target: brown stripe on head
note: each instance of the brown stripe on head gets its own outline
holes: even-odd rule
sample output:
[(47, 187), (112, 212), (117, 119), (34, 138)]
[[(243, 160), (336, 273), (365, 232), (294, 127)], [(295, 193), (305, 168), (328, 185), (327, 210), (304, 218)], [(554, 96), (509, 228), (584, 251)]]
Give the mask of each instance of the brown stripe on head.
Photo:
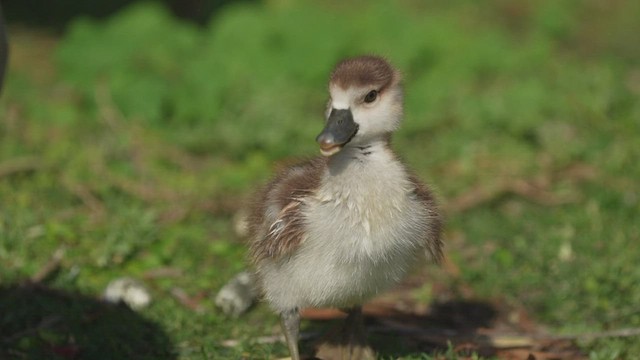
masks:
[(388, 61), (378, 56), (366, 55), (347, 59), (338, 63), (332, 73), (330, 79), (330, 85), (336, 85), (345, 90), (353, 86), (360, 87), (373, 86), (381, 90), (400, 80), (400, 74)]

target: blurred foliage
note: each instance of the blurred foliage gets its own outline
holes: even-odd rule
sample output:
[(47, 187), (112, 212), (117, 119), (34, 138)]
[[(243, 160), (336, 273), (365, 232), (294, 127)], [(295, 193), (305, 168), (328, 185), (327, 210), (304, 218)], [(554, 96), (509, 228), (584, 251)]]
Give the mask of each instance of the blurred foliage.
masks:
[[(61, 72), (91, 103), (98, 85), (103, 84), (126, 117), (137, 118), (145, 124), (184, 133), (186, 144), (196, 148), (213, 146), (229, 155), (238, 156), (256, 148), (279, 158), (288, 153), (299, 154), (304, 150), (319, 121), (325, 78), (335, 61), (346, 56), (370, 52), (384, 54), (405, 71), (408, 115), (403, 132), (419, 138), (447, 117), (451, 130), (438, 133), (437, 153), (445, 159), (478, 146), (492, 152), (489, 137), (500, 136), (512, 139), (515, 150), (532, 156), (540, 145), (551, 153), (559, 143), (570, 148), (558, 156), (579, 157), (593, 141), (571, 133), (570, 127), (590, 125), (604, 129), (610, 125), (601, 120), (608, 112), (623, 112), (631, 106), (630, 117), (638, 111), (631, 94), (626, 89), (616, 62), (585, 64), (557, 51), (570, 36), (571, 3), (542, 2), (525, 20), (533, 23), (525, 34), (511, 35), (485, 18), (459, 12), (457, 8), (436, 12), (380, 3), (364, 8), (331, 9), (329, 5), (313, 4), (263, 7), (253, 6), (231, 6), (203, 32), (174, 20), (161, 8), (152, 4), (138, 5), (103, 24), (86, 20), (76, 22), (58, 52)], [(567, 90), (577, 81), (583, 90), (579, 95)], [(560, 141), (558, 128), (565, 128), (566, 141)], [(586, 108), (566, 105), (572, 101), (590, 105)], [(339, 21), (334, 11), (338, 11), (349, 22)], [(462, 139), (468, 141), (467, 150), (458, 146)], [(386, 26), (373, 26), (384, 18)], [(254, 131), (247, 137), (246, 128)], [(195, 134), (188, 129), (200, 129)]]
[[(562, 1), (542, 0), (534, 3), (454, 1), (443, 3), (406, 0), (398, 2), (272, 1), (228, 5), (203, 28), (174, 19), (165, 8), (155, 3), (135, 4), (107, 20), (76, 19), (59, 43), (13, 33), (12, 67), (0, 111), (0, 280), (10, 282), (34, 275), (56, 249), (64, 246), (68, 253), (51, 285), (96, 294), (114, 275), (142, 275), (165, 266), (182, 270), (188, 276), (152, 280), (157, 301), (145, 314), (170, 333), (180, 358), (239, 358), (244, 351), (259, 359), (284, 353), (284, 347), (253, 344), (249, 339), (272, 332), (275, 320), (262, 306), (238, 323), (221, 318), (209, 301), (203, 301), (201, 316), (171, 298), (176, 286), (195, 297), (208, 297), (243, 266), (244, 248), (232, 233), (232, 218), (246, 196), (274, 170), (275, 164), (318, 152), (313, 140), (322, 125), (328, 71), (342, 57), (365, 53), (384, 54), (404, 72), (407, 118), (393, 141), (400, 154), (437, 189), (445, 208), (467, 193), (490, 193), (503, 185), (532, 180), (544, 197), (522, 196), (523, 192), (508, 191), (464, 211), (449, 210), (447, 228), (448, 256), (460, 273), (452, 275), (429, 267), (430, 280), (446, 282), (454, 294), (464, 288), (480, 299), (496, 299), (525, 310), (560, 333), (640, 326), (638, 272), (639, 209), (640, 149), (640, 48), (633, 45), (640, 29), (639, 2)], [(640, 348), (632, 339), (609, 339), (582, 344), (594, 359), (631, 358)], [(217, 344), (225, 337), (244, 341), (239, 349), (223, 349)], [(424, 289), (415, 292), (422, 302), (438, 292)]]

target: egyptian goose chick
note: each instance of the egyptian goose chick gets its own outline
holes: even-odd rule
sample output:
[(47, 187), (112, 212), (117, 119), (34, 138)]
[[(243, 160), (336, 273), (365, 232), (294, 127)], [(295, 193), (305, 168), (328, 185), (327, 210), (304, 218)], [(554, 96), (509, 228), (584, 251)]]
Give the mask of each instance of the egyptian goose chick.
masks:
[(251, 257), (254, 264), (257, 282), (270, 307), (279, 313), (292, 359), (298, 360), (299, 309), (307, 307), (331, 307), (349, 309), (351, 319), (357, 317), (363, 302), (399, 282), (418, 259), (426, 254), (429, 259), (437, 261), (442, 257), (442, 244), (440, 239), (441, 219), (432, 193), (397, 159), (390, 146), (390, 135), (399, 127), (403, 114), (401, 76), (385, 59), (375, 56), (360, 56), (339, 62), (331, 74), (329, 84), (330, 100), (327, 107), (325, 127), (317, 138), (322, 156), (284, 170), (267, 185), (253, 207), (250, 219)]

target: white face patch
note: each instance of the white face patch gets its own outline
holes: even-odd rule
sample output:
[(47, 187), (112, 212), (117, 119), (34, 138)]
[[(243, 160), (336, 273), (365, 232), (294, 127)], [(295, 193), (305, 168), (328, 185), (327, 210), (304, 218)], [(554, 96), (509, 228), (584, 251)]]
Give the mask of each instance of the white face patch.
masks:
[(346, 91), (336, 86), (331, 86), (330, 91), (331, 98), (331, 102), (330, 107), (338, 110), (345, 109), (350, 109), (351, 98), (353, 94), (349, 91)]
[(364, 102), (364, 97), (372, 90), (378, 90), (373, 87), (351, 87), (345, 90), (336, 85), (330, 85), (329, 89), (331, 98), (327, 112), (327, 117), (330, 113), (332, 108), (337, 110), (348, 109), (351, 111), (354, 121), (359, 125), (359, 130), (353, 138), (351, 144), (361, 145), (395, 130), (399, 125), (402, 115), (402, 97), (400, 87), (394, 87), (388, 88), (379, 94), (376, 100), (370, 103)]

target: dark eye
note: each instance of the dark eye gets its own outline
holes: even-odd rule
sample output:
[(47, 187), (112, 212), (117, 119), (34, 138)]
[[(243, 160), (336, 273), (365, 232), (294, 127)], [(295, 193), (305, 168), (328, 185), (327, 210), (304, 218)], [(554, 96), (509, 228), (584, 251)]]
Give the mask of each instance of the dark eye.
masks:
[(377, 99), (378, 91), (376, 90), (372, 90), (365, 96), (364, 101), (367, 103), (371, 103)]

